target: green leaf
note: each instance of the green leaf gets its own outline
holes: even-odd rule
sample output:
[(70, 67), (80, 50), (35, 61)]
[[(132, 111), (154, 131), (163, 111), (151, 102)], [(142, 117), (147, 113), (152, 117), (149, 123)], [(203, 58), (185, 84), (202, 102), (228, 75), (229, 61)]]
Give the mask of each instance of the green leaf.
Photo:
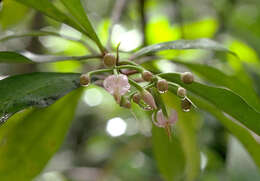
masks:
[[(252, 157), (256, 165), (260, 168), (260, 154), (259, 156), (260, 149), (260, 145), (249, 130), (243, 126), (225, 116), (222, 111), (221, 111), (215, 106), (208, 101), (189, 92), (188, 96), (192, 101), (195, 104), (201, 109), (202, 109), (210, 113), (216, 118), (234, 135), (243, 145)], [(178, 88), (173, 89), (173, 87), (170, 87), (170, 91), (176, 94), (176, 89)]]
[[(16, 0), (6, 0), (3, 2), (2, 0), (2, 5), (0, 13), (0, 19), (1, 29), (6, 29), (12, 27), (17, 24), (22, 22), (25, 18), (24, 18), (28, 12), (29, 12), (27, 7), (20, 4), (16, 2), (14, 1)], [(15, 13), (15, 17), (14, 15)]]
[(10, 116), (19, 111), (32, 106), (40, 107), (44, 107), (48, 106), (53, 103), (61, 97), (73, 90), (79, 87), (79, 74), (71, 73), (29, 73), (31, 74), (26, 74), (9, 77), (0, 81), (0, 103), (1, 101), (0, 110), (0, 122), (6, 121)]
[(101, 55), (94, 55), (76, 56), (64, 56), (46, 55), (40, 55), (32, 53), (28, 51), (21, 54), (14, 52), (7, 52), (3, 51), (2, 53), (0, 50), (0, 63), (45, 63), (62, 61), (71, 60), (81, 60), (97, 58), (101, 58)]
[(227, 52), (232, 54), (236, 56), (236, 54), (232, 52), (228, 49), (217, 42), (214, 41), (209, 39), (198, 39), (196, 40), (179, 40), (161, 43), (148, 46), (141, 49), (133, 54), (130, 58), (132, 60), (149, 53), (156, 52), (164, 50), (177, 49), (177, 50), (192, 49), (201, 49), (218, 51)]
[(258, 110), (260, 110), (260, 105), (259, 98), (255, 91), (253, 87), (243, 82), (235, 76), (227, 74), (214, 67), (208, 65), (195, 63), (191, 63), (183, 61), (178, 60), (173, 62), (180, 64), (185, 66), (194, 72), (197, 73), (204, 79), (219, 86), (223, 86), (228, 88), (230, 89), (245, 99), (251, 105)]
[(195, 94), (205, 99), (214, 105), (219, 109), (230, 115), (248, 128), (253, 131), (257, 134), (260, 135), (260, 113), (253, 108), (242, 98), (238, 95), (228, 89), (216, 87), (205, 85), (202, 84), (197, 82), (193, 82), (192, 84), (185, 84), (181, 81), (180, 76), (180, 74), (176, 73), (168, 73), (159, 75), (163, 78), (167, 79), (169, 81), (174, 82), (180, 85)]
[(87, 36), (89, 36), (92, 40), (96, 42), (100, 49), (104, 52), (104, 48), (101, 43), (93, 27), (90, 22), (84, 9), (81, 3), (81, 0), (61, 0), (61, 1), (78, 22), (83, 28), (85, 31)]
[[(167, 106), (172, 108), (176, 110), (178, 114), (178, 120), (176, 125), (177, 135), (181, 142), (181, 143), (185, 157), (186, 162), (185, 167), (185, 179), (183, 180), (192, 181), (196, 179), (197, 179), (200, 173), (200, 152), (198, 143), (197, 138), (197, 131), (201, 122), (201, 119), (197, 112), (192, 110), (189, 112), (183, 112), (180, 107), (181, 102), (179, 98), (174, 94), (170, 93), (172, 92), (168, 92), (164, 94), (163, 93), (164, 102)], [(175, 163), (171, 163), (169, 164), (173, 164)], [(176, 135), (176, 133), (173, 134)]]
[(79, 40), (76, 38), (75, 38), (68, 36), (62, 35), (56, 32), (48, 31), (32, 31), (30, 32), (18, 33), (16, 34), (4, 36), (0, 37), (0, 42), (2, 42), (18, 38), (30, 37), (34, 37), (49, 36), (53, 36), (62, 38), (68, 40), (78, 42), (84, 45), (86, 45), (85, 41)]
[(0, 63), (32, 63), (32, 61), (28, 58), (18, 53), (14, 52), (5, 51), (1, 51), (0, 54)]
[(63, 98), (48, 108), (40, 109), (31, 109), (18, 113), (13, 117), (11, 118), (13, 123), (16, 123), (10, 126), (6, 124), (0, 128), (1, 132), (5, 132), (0, 137), (4, 141), (1, 145), (0, 154), (0, 180), (13, 180), (26, 181), (31, 180), (40, 173), (52, 156), (54, 155), (61, 145), (69, 128), (74, 116), (76, 107), (81, 94), (81, 89), (73, 92)]
[[(64, 23), (72, 27), (88, 36), (97, 43), (98, 46), (103, 53), (104, 50), (102, 46), (99, 41), (96, 41), (99, 39), (95, 39), (98, 37), (93, 37), (92, 38), (93, 34), (88, 32), (84, 29), (76, 22), (72, 18), (61, 11), (55, 6), (54, 6), (52, 2), (48, 0), (36, 0), (38, 1), (32, 0), (15, 0), (18, 2), (39, 11), (49, 17), (53, 19), (62, 23)], [(79, 11), (81, 11), (80, 9)]]
[(32, 0), (15, 0), (18, 2), (39, 11), (49, 17), (54, 19), (55, 20), (69, 25), (81, 31), (81, 28), (68, 16), (54, 6), (53, 3), (48, 0), (36, 0), (38, 1)]
[(179, 139), (173, 134), (172, 135), (172, 140), (170, 141), (165, 130), (164, 129), (153, 126), (152, 131), (152, 135), (153, 151), (157, 164), (159, 170), (163, 177), (166, 181), (180, 180), (184, 177), (185, 165), (185, 159), (181, 144)]

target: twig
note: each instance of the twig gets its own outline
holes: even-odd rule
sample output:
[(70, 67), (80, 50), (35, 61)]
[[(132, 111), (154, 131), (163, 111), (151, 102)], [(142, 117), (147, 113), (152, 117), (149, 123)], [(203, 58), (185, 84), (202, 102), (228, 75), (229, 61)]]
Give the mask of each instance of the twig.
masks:
[(77, 61), (89, 59), (101, 58), (103, 56), (101, 55), (92, 54), (94, 55), (77, 56), (62, 56), (46, 55), (40, 55), (29, 52), (25, 52), (21, 54), (23, 55), (29, 59), (36, 63), (44, 63), (55, 62), (69, 60), (77, 60)]

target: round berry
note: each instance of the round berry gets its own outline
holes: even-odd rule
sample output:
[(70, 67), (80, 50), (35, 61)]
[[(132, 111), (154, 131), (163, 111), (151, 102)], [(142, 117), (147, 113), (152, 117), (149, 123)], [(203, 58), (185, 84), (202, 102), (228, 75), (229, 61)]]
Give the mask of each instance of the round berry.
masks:
[(181, 78), (182, 82), (186, 84), (190, 84), (193, 83), (194, 79), (194, 77), (192, 73), (188, 72), (185, 72), (181, 74)]

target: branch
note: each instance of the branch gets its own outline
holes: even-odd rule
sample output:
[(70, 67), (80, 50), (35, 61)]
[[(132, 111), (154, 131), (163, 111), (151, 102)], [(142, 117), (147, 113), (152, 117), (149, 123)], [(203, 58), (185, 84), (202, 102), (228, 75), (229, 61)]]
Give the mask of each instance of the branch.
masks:
[(63, 56), (47, 55), (40, 55), (29, 52), (25, 52), (21, 54), (26, 57), (36, 63), (43, 63), (56, 62), (68, 60), (75, 60), (79, 61), (82, 60), (91, 59), (102, 58), (102, 55), (95, 54), (91, 55), (79, 56)]

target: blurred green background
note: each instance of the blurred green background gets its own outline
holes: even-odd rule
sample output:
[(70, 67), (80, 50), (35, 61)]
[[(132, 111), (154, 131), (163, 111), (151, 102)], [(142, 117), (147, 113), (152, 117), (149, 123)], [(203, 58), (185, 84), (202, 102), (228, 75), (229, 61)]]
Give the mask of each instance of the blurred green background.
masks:
[[(153, 65), (163, 72), (182, 71), (188, 70), (181, 63), (174, 64), (166, 60), (176, 57), (186, 63), (203, 63), (216, 68), (230, 75), (251, 86), (260, 93), (260, 63), (259, 59), (260, 51), (260, 0), (143, 0), (82, 0), (89, 17), (103, 44), (107, 44), (112, 15), (117, 9), (121, 2), (123, 6), (122, 13), (115, 25), (111, 30), (112, 34), (111, 39), (113, 48), (120, 42), (121, 57), (125, 57), (132, 51), (142, 46), (167, 41), (183, 39), (212, 38), (222, 43), (240, 56), (241, 60), (234, 60), (233, 56), (199, 50), (165, 51), (159, 54), (166, 59), (153, 62)], [(150, 117), (134, 104), (133, 110), (122, 109), (114, 102), (113, 97), (101, 88), (93, 85), (86, 88), (78, 106), (77, 113), (69, 132), (62, 146), (43, 171), (35, 180), (40, 181), (92, 181), (96, 180), (111, 181), (159, 181), (164, 179), (161, 173), (169, 171), (156, 162), (155, 158), (164, 157), (164, 153), (160, 151), (160, 147), (167, 146), (165, 142), (151, 139), (151, 132), (152, 126)], [(190, 170), (186, 166), (189, 159), (184, 160), (184, 156), (192, 148), (180, 146), (186, 140), (194, 140), (199, 150), (200, 171), (198, 180), (205, 181), (255, 181), (260, 180), (260, 175), (259, 171), (248, 154), (237, 139), (230, 135), (220, 122), (207, 113), (196, 110), (192, 110), (185, 122), (190, 125), (191, 132), (185, 132), (181, 125), (177, 125), (174, 129), (174, 148), (172, 152), (173, 158), (165, 158), (169, 165), (174, 165), (175, 180), (185, 180), (183, 175), (187, 172), (192, 172), (192, 163)], [(1, 36), (17, 34), (33, 30), (52, 30), (64, 36), (71, 36), (78, 40), (86, 38), (82, 34), (63, 24), (58, 23), (12, 0), (4, 0), (1, 6), (0, 16)], [(18, 51), (27, 50), (39, 54), (45, 54), (75, 56), (85, 55), (89, 52), (82, 44), (52, 36), (42, 36), (44, 37), (22, 38), (1, 42), (0, 50), (11, 50)], [(0, 64), (0, 79), (12, 75), (36, 71), (45, 72), (87, 72), (99, 67), (99, 59), (85, 62), (69, 61), (56, 63), (40, 64)], [(197, 79), (207, 83), (207, 78), (195, 73)], [(144, 5), (145, 19), (142, 19), (141, 10), (143, 1)], [(173, 108), (179, 104), (175, 96), (176, 102), (170, 103)], [(59, 1), (53, 1), (59, 7)], [(165, 99), (167, 103), (167, 97), (172, 95), (166, 95)], [(148, 67), (150, 63), (143, 65)]]

